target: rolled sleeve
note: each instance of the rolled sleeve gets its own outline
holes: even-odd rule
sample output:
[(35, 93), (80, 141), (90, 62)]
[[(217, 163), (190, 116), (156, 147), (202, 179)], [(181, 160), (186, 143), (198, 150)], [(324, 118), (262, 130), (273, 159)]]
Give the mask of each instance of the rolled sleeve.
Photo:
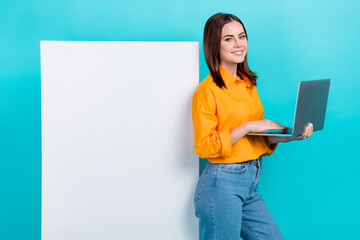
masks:
[(269, 151), (265, 154), (264, 155), (268, 156), (272, 155), (276, 148), (277, 148), (278, 144), (279, 143), (270, 144), (267, 138), (268, 137), (264, 137), (264, 140), (267, 145), (269, 149)]
[(231, 136), (228, 130), (217, 131), (218, 124), (218, 120), (216, 114), (216, 105), (215, 98), (211, 91), (207, 89), (202, 91), (196, 91), (193, 98), (192, 108), (192, 112), (194, 131), (195, 148), (195, 152), (199, 157), (204, 158), (230, 157), (232, 144), (231, 143)]
[(222, 156), (225, 157), (230, 157), (231, 153), (232, 142), (231, 141), (231, 136), (229, 130), (227, 130), (220, 132), (219, 135), (222, 146)]

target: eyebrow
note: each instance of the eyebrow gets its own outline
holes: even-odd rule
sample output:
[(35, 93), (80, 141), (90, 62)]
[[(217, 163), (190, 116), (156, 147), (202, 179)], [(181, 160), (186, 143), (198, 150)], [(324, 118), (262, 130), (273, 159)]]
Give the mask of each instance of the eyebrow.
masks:
[[(226, 35), (222, 38), (230, 37), (234, 37), (234, 35), (227, 34), (229, 35)], [(245, 34), (245, 32), (243, 32), (239, 34), (239, 36), (243, 34)]]

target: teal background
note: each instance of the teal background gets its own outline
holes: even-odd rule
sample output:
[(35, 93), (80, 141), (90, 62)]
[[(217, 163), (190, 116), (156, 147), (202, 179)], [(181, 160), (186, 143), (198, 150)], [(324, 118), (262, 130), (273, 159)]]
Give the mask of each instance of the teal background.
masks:
[[(359, 90), (360, 84), (358, 70), (360, 51), (360, 15), (360, 2), (355, 0), (334, 1), (306, 0), (241, 1), (237, 0), (177, 1), (155, 0), (151, 1), (71, 0), (53, 1), (35, 0), (19, 1), (1, 0), (0, 5), (0, 239), (6, 240), (15, 239), (39, 240), (41, 236), (41, 107), (40, 84), (40, 40), (130, 41), (199, 41), (202, 50), (202, 31), (206, 20), (215, 12), (230, 12), (240, 17), (246, 26), (249, 37), (248, 57), (251, 69), (258, 73), (258, 90), (266, 112), (266, 117), (286, 125), (292, 123), (298, 82), (304, 80), (331, 78), (331, 84), (325, 128), (305, 141), (281, 144), (272, 156), (265, 159), (260, 190), (286, 239), (360, 239), (359, 219), (360, 214), (359, 201), (358, 173), (360, 162), (357, 154), (359, 137), (355, 134), (344, 134), (349, 131), (360, 132)], [(201, 49), (200, 54), (200, 79), (206, 78), (208, 72)], [(139, 51), (139, 67), (147, 62), (141, 62), (141, 48)]]

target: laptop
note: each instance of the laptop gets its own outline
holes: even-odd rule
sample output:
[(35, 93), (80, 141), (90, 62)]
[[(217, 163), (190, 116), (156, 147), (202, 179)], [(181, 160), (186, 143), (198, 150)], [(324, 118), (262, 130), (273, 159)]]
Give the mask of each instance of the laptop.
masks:
[(265, 136), (270, 136), (289, 137), (302, 135), (304, 129), (308, 122), (313, 124), (313, 131), (318, 131), (323, 129), (324, 125), (328, 96), (330, 83), (330, 79), (326, 79), (322, 80), (302, 81), (299, 84), (295, 113), (293, 127), (285, 130), (269, 130), (262, 132), (251, 132), (246, 135)]

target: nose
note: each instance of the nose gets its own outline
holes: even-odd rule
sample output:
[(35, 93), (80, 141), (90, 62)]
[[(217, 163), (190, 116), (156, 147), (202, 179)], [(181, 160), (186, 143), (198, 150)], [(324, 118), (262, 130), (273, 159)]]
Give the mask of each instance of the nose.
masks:
[(241, 46), (241, 44), (239, 40), (235, 38), (234, 43), (234, 47), (237, 48)]

